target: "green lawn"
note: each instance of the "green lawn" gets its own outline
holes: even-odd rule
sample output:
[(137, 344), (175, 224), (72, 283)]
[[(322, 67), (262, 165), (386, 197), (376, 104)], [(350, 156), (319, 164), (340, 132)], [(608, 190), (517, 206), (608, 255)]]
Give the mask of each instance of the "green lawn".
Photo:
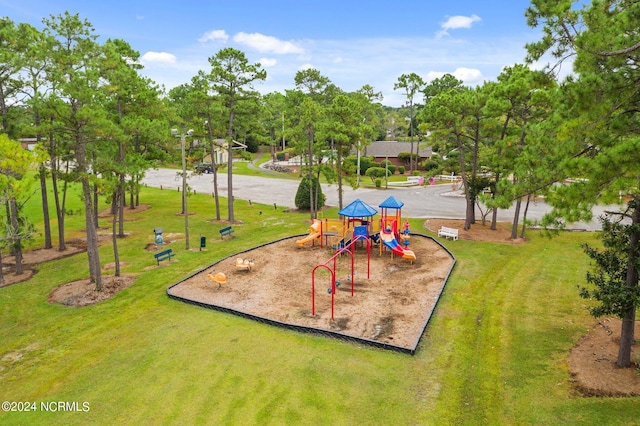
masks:
[[(130, 236), (118, 241), (124, 273), (137, 273), (135, 285), (108, 301), (80, 309), (47, 304), (48, 293), (59, 284), (88, 276), (86, 253), (42, 265), (30, 281), (0, 289), (0, 401), (36, 402), (37, 412), (0, 412), (0, 424), (80, 424), (257, 424), (442, 425), (637, 424), (640, 414), (640, 398), (581, 398), (574, 394), (567, 368), (568, 351), (593, 322), (577, 292), (589, 262), (579, 245), (595, 238), (589, 233), (567, 233), (551, 239), (530, 231), (530, 241), (519, 246), (462, 241), (445, 242), (459, 260), (415, 357), (281, 329), (174, 301), (165, 296), (166, 287), (225, 256), (281, 237), (307, 232), (309, 215), (236, 200), (235, 239), (221, 242), (217, 230), (225, 225), (208, 222), (214, 217), (212, 197), (202, 194), (190, 198), (191, 251), (186, 251), (184, 239), (168, 244), (178, 254), (169, 264), (157, 269), (152, 254), (143, 249), (153, 238), (153, 228), (161, 226), (165, 233), (183, 233), (184, 218), (175, 214), (180, 210), (180, 192), (145, 188), (140, 200), (153, 208), (129, 217), (124, 228)], [(83, 214), (69, 216), (69, 237), (83, 228)], [(56, 402), (66, 402), (78, 411), (43, 412), (41, 402), (57, 408)], [(102, 265), (114, 260), (110, 243), (100, 250)], [(207, 250), (198, 251), (199, 235), (207, 236)], [(412, 231), (426, 233), (419, 220), (412, 220)], [(70, 209), (78, 209), (81, 203), (76, 195), (70, 196)], [(37, 199), (32, 199), (26, 211), (36, 212)], [(299, 279), (308, 279), (308, 271), (301, 271)], [(31, 247), (43, 244), (39, 235)], [(333, 208), (325, 217), (338, 215)], [(274, 267), (284, 259), (274, 258)], [(221, 213), (226, 216), (226, 199)]]

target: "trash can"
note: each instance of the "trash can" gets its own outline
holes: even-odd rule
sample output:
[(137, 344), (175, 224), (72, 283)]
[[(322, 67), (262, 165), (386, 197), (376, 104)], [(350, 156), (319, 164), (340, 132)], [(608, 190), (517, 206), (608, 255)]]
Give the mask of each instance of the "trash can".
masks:
[(201, 236), (200, 239), (200, 247), (201, 249), (206, 247), (206, 238), (205, 236)]
[(156, 244), (163, 244), (163, 239), (162, 235), (163, 231), (162, 228), (154, 228), (154, 230), (155, 240)]

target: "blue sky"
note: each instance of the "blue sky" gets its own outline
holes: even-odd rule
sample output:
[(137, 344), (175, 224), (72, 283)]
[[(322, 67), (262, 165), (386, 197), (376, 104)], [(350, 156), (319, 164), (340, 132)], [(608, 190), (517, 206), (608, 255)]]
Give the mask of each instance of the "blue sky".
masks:
[(42, 29), (42, 18), (69, 12), (89, 21), (101, 39), (118, 38), (126, 40), (140, 55), (145, 68), (142, 73), (168, 89), (188, 81), (200, 70), (209, 71), (208, 58), (224, 47), (233, 47), (244, 52), (251, 63), (260, 62), (268, 75), (266, 82), (256, 84), (255, 88), (263, 93), (293, 89), (295, 72), (310, 67), (315, 68), (344, 91), (355, 91), (367, 83), (384, 95), (383, 105), (400, 106), (405, 100), (401, 90), (394, 91), (393, 86), (401, 74), (414, 72), (427, 81), (449, 72), (471, 86), (495, 79), (503, 67), (523, 62), (526, 53), (523, 45), (540, 38), (540, 30), (527, 27), (524, 12), (530, 1), (522, 0), (467, 0), (447, 1), (411, 0), (400, 2), (372, 0), (367, 1), (241, 0), (180, 1), (136, 0), (125, 1), (47, 0), (0, 0), (0, 16), (7, 16), (16, 23), (27, 22)]

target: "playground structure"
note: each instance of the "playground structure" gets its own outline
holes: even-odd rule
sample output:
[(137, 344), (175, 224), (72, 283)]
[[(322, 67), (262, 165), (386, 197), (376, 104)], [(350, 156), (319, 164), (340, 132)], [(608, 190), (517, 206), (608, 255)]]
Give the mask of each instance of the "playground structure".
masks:
[[(392, 253), (403, 258), (414, 260), (416, 259), (415, 253), (407, 248), (409, 244), (410, 234), (408, 222), (404, 224), (404, 228), (401, 233), (398, 226), (401, 222), (401, 210), (404, 204), (393, 197), (389, 197), (384, 202), (379, 205), (381, 209), (381, 224), (380, 237), (384, 246), (390, 249)], [(393, 216), (389, 214), (390, 209), (395, 211)], [(404, 248), (401, 246), (400, 242), (404, 244)], [(381, 247), (381, 254), (382, 252), (382, 244)]]
[[(408, 259), (412, 262), (417, 259), (415, 253), (408, 249), (410, 235), (409, 224), (405, 222), (403, 232), (399, 231), (398, 225), (401, 221), (401, 209), (404, 204), (391, 196), (378, 206), (382, 209), (380, 221), (373, 220), (374, 216), (378, 213), (376, 209), (357, 199), (341, 210), (339, 214), (342, 218), (342, 226), (331, 232), (323, 232), (325, 226), (329, 230), (329, 223), (327, 219), (324, 226), (322, 221), (314, 219), (308, 236), (296, 242), (300, 248), (307, 242), (319, 239), (321, 247), (323, 247), (323, 237), (332, 239), (330, 246), (335, 252), (331, 258), (313, 268), (311, 288), (312, 296), (312, 305), (311, 314), (315, 317), (315, 273), (320, 268), (324, 268), (329, 272), (331, 279), (331, 287), (327, 290), (331, 295), (331, 318), (334, 319), (335, 307), (335, 296), (337, 288), (340, 285), (336, 278), (337, 258), (346, 253), (351, 256), (351, 269), (349, 279), (351, 283), (351, 296), (354, 297), (355, 261), (355, 253), (357, 242), (361, 241), (366, 244), (367, 256), (367, 279), (370, 279), (370, 260), (372, 241), (379, 244), (381, 257), (385, 249), (391, 250), (391, 256), (397, 256)], [(394, 216), (389, 215), (389, 210), (394, 210)], [(399, 241), (405, 245), (404, 249)], [(377, 222), (378, 226), (374, 226)]]

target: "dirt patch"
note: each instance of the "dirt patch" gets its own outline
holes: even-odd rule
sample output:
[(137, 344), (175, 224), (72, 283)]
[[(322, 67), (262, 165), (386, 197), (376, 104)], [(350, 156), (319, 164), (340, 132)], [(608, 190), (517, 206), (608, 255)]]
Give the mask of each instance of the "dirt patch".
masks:
[[(411, 235), (409, 248), (417, 255), (415, 260), (392, 256), (390, 251), (381, 252), (378, 246), (373, 246), (368, 263), (366, 246), (360, 241), (354, 257), (355, 269), (353, 287), (351, 281), (351, 255), (344, 254), (335, 258), (337, 289), (333, 293), (329, 270), (333, 265), (334, 249), (321, 245), (298, 247), (296, 242), (300, 237), (290, 238), (254, 249), (212, 265), (204, 271), (171, 288), (170, 294), (194, 301), (222, 307), (293, 325), (340, 332), (345, 335), (374, 340), (411, 349), (419, 339), (445, 282), (448, 273), (454, 262), (449, 253), (431, 239), (417, 235)], [(217, 283), (209, 278), (222, 273), (227, 282)], [(250, 270), (244, 261), (254, 263)], [(332, 298), (334, 302), (332, 319)]]
[(15, 269), (8, 267), (3, 268), (3, 283), (0, 284), (0, 288), (5, 287), (22, 282), (27, 281), (38, 272), (34, 269), (24, 269), (22, 274), (18, 275), (15, 273)]
[[(632, 360), (635, 360), (635, 368), (620, 368), (616, 367), (621, 329), (621, 319), (602, 318), (595, 325), (589, 333), (584, 336), (572, 350), (569, 359), (569, 367), (577, 389), (584, 395), (591, 396), (640, 396), (640, 351), (637, 344), (632, 347)], [(635, 330), (640, 330), (640, 321), (636, 321)]]
[(510, 244), (520, 244), (525, 241), (519, 238), (515, 240), (511, 240), (511, 224), (502, 222), (497, 223), (496, 230), (490, 230), (490, 221), (484, 225), (479, 221), (471, 226), (469, 230), (464, 230), (464, 221), (452, 219), (427, 219), (424, 223), (425, 228), (437, 234), (438, 230), (441, 226), (458, 229), (458, 238), (462, 240), (476, 241), (495, 242)]
[(37, 265), (46, 262), (74, 255), (83, 252), (86, 248), (86, 244), (82, 243), (85, 247), (72, 246), (68, 241), (66, 250), (60, 252), (57, 248), (33, 250), (23, 252), (23, 274), (17, 275), (15, 272), (15, 256), (2, 257), (3, 276), (4, 282), (0, 284), (0, 288), (23, 282), (28, 280), (37, 273)]
[(53, 290), (48, 298), (48, 302), (71, 307), (78, 307), (92, 305), (100, 302), (109, 299), (119, 292), (131, 286), (135, 280), (135, 275), (130, 274), (117, 277), (115, 276), (102, 276), (102, 289), (97, 292), (95, 284), (88, 279), (85, 279), (67, 283), (60, 286)]
[[(78, 247), (72, 244), (72, 242), (67, 242), (67, 249), (63, 251), (60, 251), (56, 248), (32, 250), (23, 252), (23, 265), (28, 266), (38, 265), (38, 264), (66, 257), (82, 252), (85, 247)], [(15, 258), (11, 256), (9, 257), (3, 257), (3, 265), (15, 265)], [(82, 245), (86, 246), (83, 241)]]

